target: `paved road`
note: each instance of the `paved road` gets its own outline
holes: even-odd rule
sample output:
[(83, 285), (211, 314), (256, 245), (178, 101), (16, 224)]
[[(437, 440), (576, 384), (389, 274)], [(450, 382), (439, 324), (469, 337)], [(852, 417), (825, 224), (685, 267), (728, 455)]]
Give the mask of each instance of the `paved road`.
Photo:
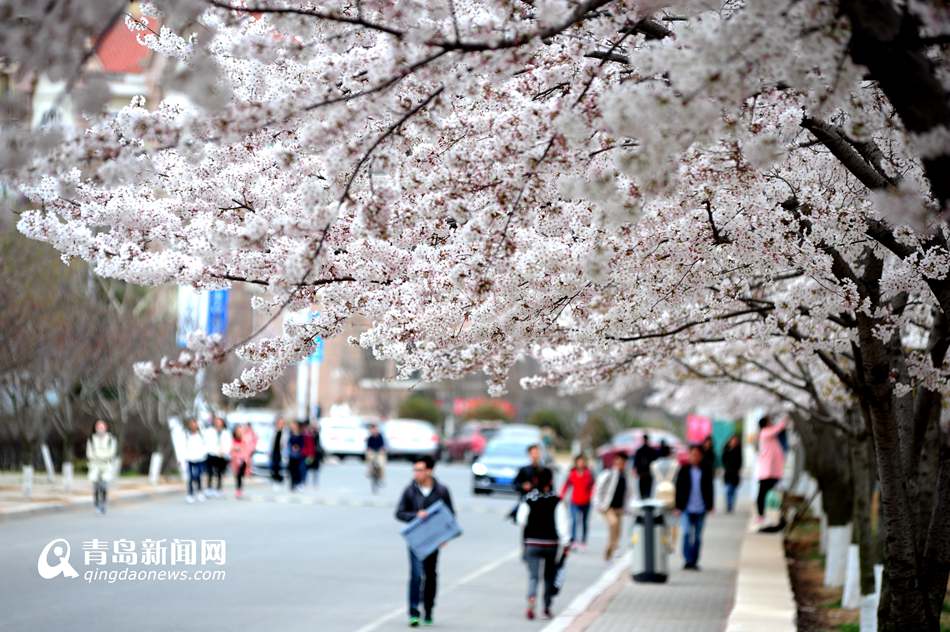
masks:
[[(180, 496), (114, 506), (104, 518), (87, 511), (71, 511), (0, 523), (0, 630), (35, 631), (137, 629), (205, 632), (251, 626), (265, 630), (350, 631), (368, 632), (404, 629), (408, 557), (392, 515), (397, 497), (411, 475), (408, 464), (389, 464), (387, 485), (377, 497), (370, 494), (361, 464), (351, 462), (324, 467), (320, 489), (292, 495), (260, 485), (243, 501), (216, 499), (188, 506)], [(467, 467), (439, 465), (436, 474), (452, 490), (465, 534), (443, 550), (436, 625), (447, 630), (540, 630), (544, 623), (523, 620), (526, 574), (518, 553), (518, 530), (503, 519), (513, 502), (511, 498), (472, 497)], [(215, 581), (84, 581), (85, 566), (82, 544), (95, 538), (111, 543), (124, 538), (140, 544), (144, 539), (225, 539), (228, 557), (224, 566), (133, 566), (135, 570), (225, 569), (226, 578)], [(572, 558), (566, 588), (554, 606), (562, 608), (600, 577), (607, 565), (600, 559), (604, 530), (598, 517), (592, 516), (592, 550)], [(70, 560), (81, 577), (43, 580), (37, 572), (37, 559), (44, 546), (55, 538), (65, 538), (73, 548)], [(126, 567), (110, 562), (104, 569), (119, 570)]]

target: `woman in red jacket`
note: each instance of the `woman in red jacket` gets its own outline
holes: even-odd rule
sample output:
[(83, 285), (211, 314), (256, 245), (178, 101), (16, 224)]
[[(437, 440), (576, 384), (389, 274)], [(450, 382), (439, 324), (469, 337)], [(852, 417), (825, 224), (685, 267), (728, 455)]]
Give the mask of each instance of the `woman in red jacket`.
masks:
[[(589, 513), (594, 484), (594, 477), (587, 465), (586, 457), (582, 454), (575, 457), (574, 466), (569, 472), (560, 494), (561, 498), (565, 499), (569, 487), (573, 489), (570, 500), (571, 528), (571, 539), (572, 547), (586, 549), (588, 531)], [(581, 538), (578, 540), (578, 531), (581, 531)]]

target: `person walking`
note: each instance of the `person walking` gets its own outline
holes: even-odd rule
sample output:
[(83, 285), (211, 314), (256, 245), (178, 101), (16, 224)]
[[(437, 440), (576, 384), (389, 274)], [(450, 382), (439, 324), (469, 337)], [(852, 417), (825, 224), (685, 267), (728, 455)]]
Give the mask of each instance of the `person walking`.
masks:
[(221, 495), (223, 475), (227, 468), (231, 452), (232, 434), (227, 430), (224, 419), (218, 417), (214, 417), (211, 428), (205, 429), (204, 436), (207, 446), (207, 483), (206, 492), (208, 496), (215, 497)]
[(542, 458), (541, 449), (538, 444), (530, 444), (527, 449), (527, 454), (529, 458), (529, 464), (524, 466), (519, 469), (513, 482), (513, 486), (516, 492), (521, 496), (532, 490), (537, 488), (539, 479), (541, 472), (548, 469), (541, 462)]
[(539, 473), (538, 486), (526, 494), (519, 506), (515, 522), (522, 527), (523, 557), (528, 569), (528, 584), (526, 617), (534, 620), (542, 563), (544, 588), (543, 603), (543, 615), (549, 619), (553, 617), (551, 607), (555, 590), (554, 582), (557, 571), (559, 546), (567, 548), (572, 540), (568, 529), (566, 508), (560, 497), (552, 492), (553, 484), (553, 476), (548, 468)]
[(290, 491), (295, 492), (299, 489), (303, 481), (306, 471), (306, 463), (304, 453), (304, 436), (299, 422), (293, 421), (290, 425), (290, 432), (287, 445), (288, 449), (288, 469), (290, 476)]
[(314, 487), (318, 486), (319, 474), (319, 470), (322, 464), (323, 452), (320, 440), (319, 426), (317, 422), (307, 423), (304, 433), (304, 451), (307, 470), (306, 479)]
[(98, 419), (94, 425), (94, 432), (87, 441), (86, 448), (86, 454), (89, 480), (93, 483), (94, 495), (94, 505), (97, 513), (105, 515), (108, 485), (114, 477), (118, 452), (116, 437), (108, 432), (108, 426), (104, 420)]
[(188, 483), (188, 493), (186, 499), (187, 503), (194, 503), (196, 499), (202, 503), (206, 498), (202, 490), (201, 478), (207, 459), (207, 448), (205, 440), (201, 433), (196, 419), (190, 419), (187, 424), (187, 429), (184, 442), (183, 459), (186, 463)]
[(508, 517), (512, 522), (516, 522), (516, 516), (519, 505), (525, 494), (537, 487), (540, 473), (547, 468), (542, 463), (541, 447), (537, 444), (532, 444), (528, 446), (526, 451), (529, 459), (529, 463), (519, 469), (512, 483), (513, 488), (518, 495), (518, 501), (510, 511)]
[(653, 477), (651, 471), (651, 465), (658, 457), (657, 451), (650, 443), (650, 439), (648, 434), (644, 433), (642, 437), (642, 445), (635, 451), (633, 466), (638, 478), (639, 494), (642, 501), (652, 497), (653, 489)]
[(377, 424), (371, 424), (369, 428), (369, 434), (366, 440), (365, 459), (367, 466), (367, 475), (370, 479), (373, 493), (376, 493), (378, 487), (383, 485), (385, 476), (386, 458), (386, 442), (384, 437), (381, 433)]
[(285, 422), (282, 418), (278, 418), (275, 422), (275, 430), (271, 446), (271, 457), (270, 461), (271, 467), (271, 478), (275, 492), (279, 489), (284, 480), (282, 472), (283, 466), (283, 456), (286, 438), (285, 427)]
[(690, 447), (688, 463), (681, 467), (677, 475), (676, 484), (676, 500), (675, 505), (676, 513), (682, 517), (684, 570), (700, 570), (698, 562), (700, 557), (703, 530), (706, 514), (713, 511), (714, 506), (713, 491), (713, 471), (703, 464), (704, 452), (701, 446), (695, 445)]
[(725, 488), (727, 513), (733, 513), (737, 491), (740, 481), (743, 464), (742, 446), (738, 435), (734, 434), (729, 439), (723, 449), (721, 456), (721, 460), (723, 467), (723, 479)]
[(238, 500), (243, 497), (243, 484), (244, 476), (250, 472), (252, 467), (252, 459), (258, 439), (251, 426), (248, 424), (244, 426), (239, 425), (234, 428), (232, 445), (230, 452), (230, 463), (235, 476), (235, 496)]
[(632, 488), (626, 471), (627, 461), (627, 453), (619, 452), (615, 456), (609, 468), (601, 472), (596, 481), (594, 492), (594, 504), (597, 510), (604, 516), (608, 526), (608, 540), (604, 555), (604, 560), (609, 561), (617, 550), (622, 530), (623, 517), (629, 502)]
[[(431, 456), (423, 456), (413, 462), (413, 481), (404, 489), (396, 509), (395, 516), (397, 520), (408, 523), (417, 518), (424, 520), (428, 515), (427, 509), (440, 500), (444, 503), (450, 512), (455, 515), (449, 490), (433, 477), (434, 461)], [(424, 625), (432, 625), (437, 586), (439, 549), (423, 559), (419, 559), (409, 548), (410, 574), (408, 589), (408, 614), (410, 627), (419, 627), (421, 613)], [(420, 601), (423, 608), (420, 613)]]
[(594, 476), (588, 467), (586, 457), (582, 454), (575, 456), (574, 467), (569, 471), (560, 493), (560, 497), (566, 500), (568, 488), (572, 490), (570, 498), (571, 533), (571, 543), (574, 548), (586, 549), (588, 534), (589, 514), (594, 485)]
[(712, 435), (707, 435), (701, 444), (701, 448), (703, 451), (703, 466), (707, 468), (711, 473), (715, 474), (716, 461), (716, 457), (713, 438)]
[(764, 520), (767, 495), (779, 482), (784, 474), (785, 454), (779, 436), (786, 428), (787, 423), (784, 419), (777, 423), (773, 423), (770, 417), (766, 415), (759, 422), (757, 470), (758, 470), (758, 491), (756, 504), (757, 514), (756, 521), (761, 524)]

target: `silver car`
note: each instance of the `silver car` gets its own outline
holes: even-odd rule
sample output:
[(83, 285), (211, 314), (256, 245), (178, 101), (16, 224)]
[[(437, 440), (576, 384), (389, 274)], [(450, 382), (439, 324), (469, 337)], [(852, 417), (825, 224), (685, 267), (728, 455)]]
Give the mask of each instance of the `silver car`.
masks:
[(440, 458), (440, 438), (433, 424), (427, 421), (410, 419), (395, 419), (385, 422), (382, 426), (381, 431), (385, 439), (387, 456), (394, 458), (407, 458), (412, 459), (424, 456), (429, 456), (436, 460)]

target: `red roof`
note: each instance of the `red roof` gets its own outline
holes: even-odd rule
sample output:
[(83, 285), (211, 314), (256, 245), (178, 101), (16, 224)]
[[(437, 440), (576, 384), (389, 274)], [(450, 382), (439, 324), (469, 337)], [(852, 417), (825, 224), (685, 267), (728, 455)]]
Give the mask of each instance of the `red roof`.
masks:
[[(130, 30), (126, 25), (124, 20), (118, 20), (112, 28), (104, 37), (97, 51), (97, 56), (103, 67), (103, 71), (109, 73), (126, 73), (135, 74), (144, 72), (146, 64), (152, 52), (137, 41), (137, 33)], [(158, 23), (154, 18), (145, 18), (139, 17), (138, 20), (147, 20), (150, 28), (157, 31)]]

